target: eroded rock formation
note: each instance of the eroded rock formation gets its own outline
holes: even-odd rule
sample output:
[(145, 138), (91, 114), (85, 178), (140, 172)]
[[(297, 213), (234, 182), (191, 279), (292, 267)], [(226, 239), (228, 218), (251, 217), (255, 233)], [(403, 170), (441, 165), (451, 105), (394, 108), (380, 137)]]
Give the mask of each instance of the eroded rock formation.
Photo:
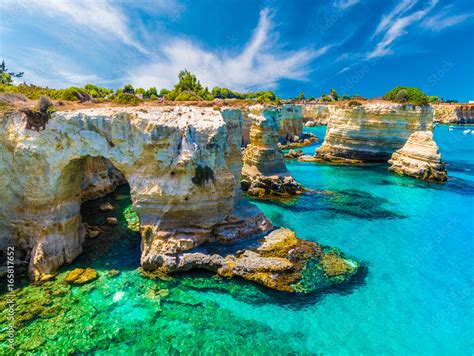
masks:
[(276, 107), (266, 106), (259, 106), (252, 107), (249, 116), (252, 120), (252, 124), (250, 130), (250, 143), (245, 149), (243, 154), (242, 185), (242, 189), (251, 195), (261, 198), (269, 196), (287, 196), (301, 193), (303, 189), (301, 185), (294, 181), (286, 167), (283, 153), (278, 146), (279, 134), (278, 117), (279, 111)]
[[(297, 291), (295, 287), (303, 278), (307, 269), (323, 270), (324, 253), (319, 252), (316, 244), (294, 256), (293, 250), (266, 252), (259, 248), (274, 240), (275, 235), (264, 237), (272, 228), (270, 221), (254, 206), (242, 199), (239, 187), (242, 164), (240, 150), (242, 131), (241, 110), (188, 107), (159, 107), (146, 110), (128, 108), (90, 109), (73, 112), (56, 112), (47, 122), (44, 129), (38, 131), (27, 129), (25, 116), (19, 113), (0, 117), (0, 147), (2, 154), (0, 162), (0, 176), (3, 182), (8, 182), (0, 192), (0, 241), (2, 251), (8, 246), (15, 246), (17, 257), (29, 263), (29, 274), (35, 280), (54, 272), (59, 266), (70, 262), (81, 253), (84, 235), (92, 229), (81, 224), (80, 205), (85, 196), (92, 197), (108, 192), (111, 183), (110, 164), (120, 172), (130, 185), (132, 202), (139, 219), (142, 242), (141, 264), (146, 271), (170, 272), (198, 267), (214, 271), (226, 276), (240, 276), (280, 290)], [(338, 255), (349, 267), (339, 274), (336, 281), (331, 273), (325, 274), (316, 287), (337, 283), (356, 272), (358, 266)], [(292, 236), (288, 243), (295, 248), (308, 244)], [(100, 179), (84, 190), (84, 182), (94, 181), (99, 173)], [(307, 261), (315, 261), (317, 267), (308, 265)], [(264, 241), (255, 240), (263, 235)], [(260, 140), (267, 140), (266, 136), (260, 136)]]
[(470, 104), (458, 105), (460, 104), (442, 104), (438, 105), (434, 105), (434, 121), (446, 124), (474, 124), (474, 105)]
[(316, 150), (316, 158), (320, 160), (339, 163), (386, 162), (396, 150), (401, 148), (413, 132), (420, 131), (432, 130), (433, 108), (429, 106), (423, 107), (415, 107), (408, 105), (381, 103), (368, 103), (363, 105), (353, 106), (346, 105), (337, 109), (329, 122), (323, 145)]
[(316, 126), (327, 125), (331, 116), (334, 112), (334, 105), (322, 104), (302, 104), (302, 115), (305, 126)]
[(126, 180), (122, 173), (113, 166), (110, 161), (102, 157), (85, 157), (83, 161), (83, 176), (81, 182), (81, 197), (83, 202), (86, 201), (102, 197), (112, 192), (120, 185), (126, 183)]
[(402, 148), (393, 153), (392, 158), (387, 162), (391, 165), (388, 170), (403, 175), (411, 176), (419, 179), (443, 182), (447, 180), (445, 165), (441, 160), (441, 155), (439, 154), (438, 147), (435, 142), (431, 131), (419, 131), (413, 133)]
[[(303, 126), (302, 105), (285, 104), (280, 107), (273, 107), (275, 109), (275, 122), (277, 129), (279, 147), (286, 148), (293, 148), (306, 146), (317, 140), (315, 136), (307, 133), (303, 133)], [(250, 142), (250, 130), (253, 123), (253, 118), (259, 115), (260, 112), (265, 109), (263, 105), (258, 104), (250, 107), (243, 111), (242, 147), (246, 147)]]

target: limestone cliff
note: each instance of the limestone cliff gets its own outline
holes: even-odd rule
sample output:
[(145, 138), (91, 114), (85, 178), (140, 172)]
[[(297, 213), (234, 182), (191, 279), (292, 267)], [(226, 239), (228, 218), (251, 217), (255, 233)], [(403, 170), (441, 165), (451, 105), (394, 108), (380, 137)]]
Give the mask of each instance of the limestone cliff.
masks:
[(341, 163), (380, 162), (386, 162), (396, 150), (401, 148), (413, 132), (418, 131), (432, 130), (433, 108), (429, 106), (423, 107), (417, 107), (392, 103), (369, 103), (355, 106), (346, 105), (338, 108), (329, 122), (325, 138), (321, 147), (316, 150), (316, 158), (320, 160)]
[[(273, 107), (275, 110), (274, 118), (278, 136), (278, 141), (281, 146), (286, 148), (307, 146), (317, 139), (311, 134), (303, 133), (303, 126), (302, 105), (285, 104), (280, 107)], [(250, 142), (250, 129), (252, 125), (254, 116), (258, 116), (258, 113), (264, 109), (263, 105), (258, 104), (250, 107), (243, 111), (242, 147), (246, 147)]]
[(106, 159), (102, 157), (85, 157), (83, 164), (83, 176), (81, 182), (81, 195), (82, 201), (86, 201), (102, 197), (112, 192), (120, 185), (126, 183), (126, 180), (122, 173), (118, 170)]
[(442, 104), (438, 105), (434, 105), (434, 121), (437, 122), (447, 124), (474, 124), (474, 105), (470, 104), (458, 105), (460, 104)]
[(279, 134), (280, 125), (278, 124), (280, 111), (275, 107), (258, 105), (251, 108), (250, 116), (252, 123), (250, 130), (250, 144), (244, 149), (243, 159), (244, 165), (242, 171), (243, 178), (242, 183), (242, 188), (250, 194), (261, 198), (272, 195), (292, 195), (300, 193), (302, 189), (301, 185), (294, 181), (286, 167), (283, 153), (278, 146)]
[[(27, 119), (21, 112), (0, 117), (0, 178), (6, 183), (0, 193), (0, 247), (14, 246), (18, 258), (28, 263), (30, 276), (35, 279), (54, 272), (60, 266), (71, 261), (81, 253), (86, 228), (81, 222), (80, 207), (83, 200), (103, 194), (122, 179), (115, 179), (121, 174), (129, 184), (134, 208), (139, 218), (142, 252), (141, 263), (145, 271), (173, 272), (197, 267), (214, 271), (224, 276), (239, 276), (280, 290), (297, 291), (309, 261), (316, 260), (320, 265), (328, 258), (314, 242), (308, 244), (289, 233), (285, 233), (284, 246), (293, 246), (300, 254), (286, 250), (266, 248), (279, 241), (282, 234), (264, 236), (272, 229), (270, 221), (254, 206), (242, 199), (239, 187), (242, 164), (240, 150), (242, 131), (242, 115), (240, 110), (190, 107), (155, 107), (146, 109), (132, 108), (106, 108), (88, 109), (71, 112), (55, 112), (39, 130), (27, 129)], [(328, 284), (338, 283), (356, 272), (358, 266), (339, 255), (335, 257), (345, 267), (335, 280), (330, 272), (323, 278)], [(267, 243), (256, 241), (262, 235)]]
[(324, 104), (302, 104), (302, 115), (305, 126), (316, 126), (327, 125), (331, 117), (334, 112), (334, 105)]
[(441, 155), (439, 154), (438, 147), (435, 142), (431, 131), (417, 131), (412, 134), (402, 148), (393, 153), (392, 158), (387, 162), (392, 165), (389, 168), (390, 171), (403, 175), (411, 176), (419, 179), (437, 181), (441, 182), (446, 181), (447, 177), (445, 165), (441, 160)]

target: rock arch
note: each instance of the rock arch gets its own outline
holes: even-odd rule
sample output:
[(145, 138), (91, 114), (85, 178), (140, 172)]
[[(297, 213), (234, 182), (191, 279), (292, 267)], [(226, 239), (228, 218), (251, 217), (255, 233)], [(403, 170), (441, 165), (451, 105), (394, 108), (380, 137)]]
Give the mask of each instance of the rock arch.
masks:
[[(241, 166), (240, 150), (241, 130), (241, 114), (239, 110), (214, 110), (210, 108), (181, 108), (155, 108), (151, 114), (130, 109), (96, 109), (54, 114), (44, 129), (38, 132), (26, 129), (24, 117), (20, 114), (2, 118), (3, 129), (0, 133), (0, 143), (3, 154), (1, 160), (1, 177), (10, 183), (0, 195), (0, 223), (3, 227), (0, 237), (2, 248), (13, 244), (30, 254), (29, 274), (35, 279), (54, 271), (61, 265), (71, 261), (80, 254), (83, 235), (80, 218), (80, 172), (87, 157), (102, 157), (110, 161), (125, 177), (130, 185), (132, 202), (140, 218), (143, 250), (142, 264), (151, 269), (164, 265), (171, 269), (178, 263), (180, 253), (217, 238), (224, 239), (243, 238), (242, 234), (253, 234), (267, 230), (272, 225), (257, 209), (243, 209), (245, 216), (240, 216), (234, 210)], [(207, 172), (212, 172), (212, 179), (199, 182), (196, 178), (202, 168)]]

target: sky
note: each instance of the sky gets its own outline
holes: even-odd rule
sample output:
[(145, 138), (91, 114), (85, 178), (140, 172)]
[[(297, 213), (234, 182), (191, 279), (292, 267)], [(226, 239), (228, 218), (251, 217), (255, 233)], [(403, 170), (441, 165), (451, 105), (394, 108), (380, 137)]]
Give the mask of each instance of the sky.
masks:
[(57, 88), (90, 83), (116, 89), (127, 83), (140, 87), (172, 88), (180, 70), (187, 69), (196, 75), (202, 84), (209, 87), (219, 86), (238, 91), (274, 90), (279, 97), (291, 98), (303, 91), (307, 97), (317, 97), (333, 88), (340, 94), (378, 97), (398, 85), (418, 87), (428, 94), (461, 101), (474, 100), (474, 0), (443, 1), (439, 0), (338, 0), (288, 1), (266, 0), (46, 0), (0, 0), (0, 59), (4, 59), (9, 70), (25, 72), (22, 81)]

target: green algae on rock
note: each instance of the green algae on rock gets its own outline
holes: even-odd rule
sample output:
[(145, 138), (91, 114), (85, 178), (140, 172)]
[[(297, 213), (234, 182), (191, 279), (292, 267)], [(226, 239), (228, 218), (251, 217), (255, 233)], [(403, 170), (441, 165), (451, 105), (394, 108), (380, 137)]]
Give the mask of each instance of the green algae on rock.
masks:
[(68, 273), (70, 274), (65, 277), (64, 281), (71, 284), (82, 285), (91, 282), (99, 277), (97, 273), (94, 269), (90, 268), (83, 269), (79, 268), (77, 268)]

